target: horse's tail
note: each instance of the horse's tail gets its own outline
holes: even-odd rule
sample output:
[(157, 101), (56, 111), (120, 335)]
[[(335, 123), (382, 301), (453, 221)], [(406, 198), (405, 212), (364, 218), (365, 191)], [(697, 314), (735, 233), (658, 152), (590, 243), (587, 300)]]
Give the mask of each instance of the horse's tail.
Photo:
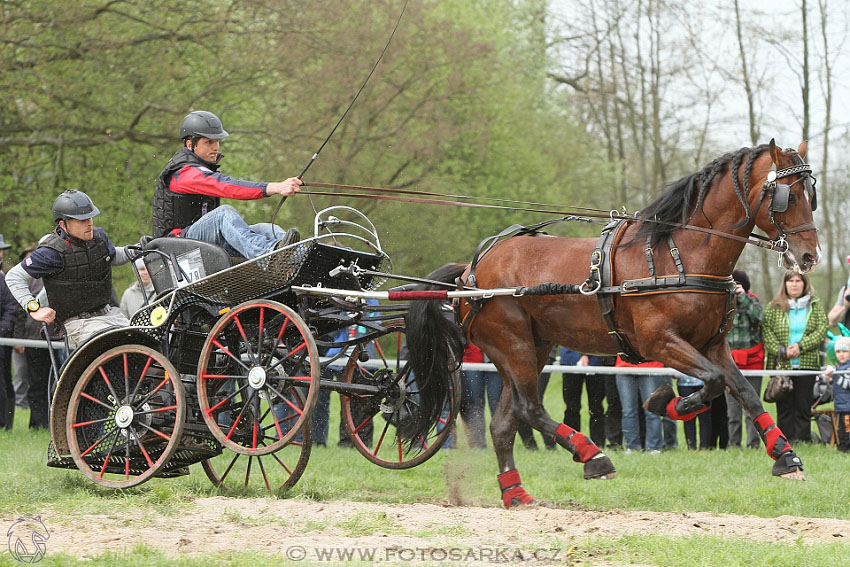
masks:
[[(436, 426), (443, 411), (449, 409), (447, 402), (451, 394), (450, 389), (452, 382), (451, 374), (456, 371), (461, 363), (464, 343), (460, 327), (455, 322), (451, 313), (444, 311), (443, 306), (447, 304), (442, 300), (430, 300), (426, 301), (413, 301), (406, 317), (406, 337), (408, 349), (408, 361), (416, 379), (420, 394), (420, 406), (419, 419), (415, 429), (417, 434), (427, 434), (430, 429)], [(432, 280), (451, 283), (462, 274), (466, 266), (459, 264), (448, 264), (431, 273), (427, 278)], [(423, 284), (417, 288), (423, 290), (443, 289), (433, 285)]]

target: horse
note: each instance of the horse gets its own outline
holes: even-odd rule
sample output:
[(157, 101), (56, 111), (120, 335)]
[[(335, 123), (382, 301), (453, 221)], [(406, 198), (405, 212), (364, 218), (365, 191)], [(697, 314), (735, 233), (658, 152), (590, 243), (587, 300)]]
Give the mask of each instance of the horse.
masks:
[[(734, 283), (730, 275), (746, 243), (754, 243), (779, 251), (784, 267), (808, 273), (820, 260), (820, 248), (812, 214), (817, 202), (811, 169), (804, 161), (806, 141), (796, 149), (780, 150), (772, 139), (769, 144), (747, 147), (720, 156), (699, 171), (669, 184), (662, 195), (640, 212), (608, 224), (599, 239), (555, 237), (527, 230), (498, 242), (467, 265), (449, 263), (428, 276), (430, 280), (456, 284), (459, 288), (537, 290), (538, 295), (519, 292), (480, 300), (455, 299), (455, 319), (447, 326), (442, 301), (415, 301), (408, 314), (407, 331), (410, 364), (420, 377), (449, 369), (460, 360), (456, 345), (465, 337), (488, 355), (502, 376), (504, 389), (490, 426), (499, 469), (498, 480), (506, 508), (536, 503), (524, 487), (513, 459), (513, 445), (519, 421), (525, 422), (572, 453), (574, 461), (583, 463), (585, 479), (613, 479), (616, 471), (610, 459), (585, 435), (551, 419), (538, 399), (538, 377), (555, 343), (579, 352), (603, 355), (618, 354), (631, 361), (653, 360), (703, 381), (702, 389), (686, 397), (675, 397), (671, 386), (661, 386), (643, 405), (652, 412), (678, 420), (691, 420), (727, 389), (755, 422), (768, 454), (774, 460), (773, 475), (804, 480), (801, 461), (734, 362), (725, 336), (734, 314)], [(750, 235), (757, 225), (767, 236)], [(433, 283), (421, 289), (438, 289)]]

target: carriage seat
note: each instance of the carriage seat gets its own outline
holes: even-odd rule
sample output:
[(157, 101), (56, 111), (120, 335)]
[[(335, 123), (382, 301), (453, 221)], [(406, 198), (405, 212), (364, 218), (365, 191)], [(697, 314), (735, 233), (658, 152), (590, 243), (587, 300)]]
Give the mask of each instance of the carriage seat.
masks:
[[(151, 240), (144, 245), (144, 250), (158, 250), (175, 257), (190, 281), (194, 281), (228, 268), (232, 265), (231, 258), (222, 247), (203, 241), (188, 238), (167, 236)], [(178, 283), (175, 279), (169, 265), (161, 255), (155, 254), (149, 254), (144, 257), (145, 265), (149, 273), (157, 295), (178, 287)]]

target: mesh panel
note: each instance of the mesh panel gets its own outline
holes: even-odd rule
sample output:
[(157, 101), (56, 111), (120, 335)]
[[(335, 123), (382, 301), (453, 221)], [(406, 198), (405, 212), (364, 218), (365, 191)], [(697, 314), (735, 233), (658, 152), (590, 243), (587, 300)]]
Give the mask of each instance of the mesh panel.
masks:
[[(330, 271), (339, 266), (347, 266), (354, 263), (367, 270), (382, 271), (390, 260), (385, 256), (327, 245), (313, 240), (296, 244), (214, 274), (178, 289), (173, 292), (173, 306), (170, 311), (172, 318), (186, 306), (194, 304), (211, 304), (215, 306), (233, 306), (255, 299), (273, 299), (294, 308), (297, 304), (295, 296), (288, 288), (293, 285), (306, 285), (332, 287), (343, 289), (373, 289), (383, 283), (370, 276), (362, 276), (356, 281), (346, 274), (335, 277), (329, 275)], [(146, 331), (161, 340), (170, 325), (162, 325), (158, 328), (153, 327), (151, 314), (157, 306), (169, 307), (172, 298), (172, 294), (168, 294), (134, 314), (131, 322), (133, 326), (147, 327)]]
[[(343, 289), (359, 289), (349, 276), (331, 277), (328, 272), (340, 265), (346, 266), (355, 262), (363, 268), (376, 271), (380, 271), (386, 258), (378, 255), (335, 247), (313, 241), (306, 241), (238, 265), (188, 285), (182, 289), (216, 304), (234, 305), (250, 300), (269, 297), (284, 291), (291, 285), (318, 285), (339, 287)], [(364, 275), (358, 283), (365, 289), (372, 288), (372, 278)]]

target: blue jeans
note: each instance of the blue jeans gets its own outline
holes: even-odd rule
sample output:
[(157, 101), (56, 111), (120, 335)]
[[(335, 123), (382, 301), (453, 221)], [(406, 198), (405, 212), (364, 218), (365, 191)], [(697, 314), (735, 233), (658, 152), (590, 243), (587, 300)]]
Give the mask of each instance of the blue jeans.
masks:
[(638, 411), (644, 411), (646, 426), (645, 450), (661, 450), (665, 448), (662, 436), (662, 418), (640, 407), (638, 398), (645, 401), (656, 389), (669, 380), (668, 376), (654, 375), (639, 375), (617, 374), (617, 386), (622, 408), (622, 427), (626, 449), (637, 450), (642, 449), (639, 431), (639, 422)]
[(484, 409), (485, 405), (485, 395), (492, 415), (498, 404), (502, 388), (502, 380), (500, 375), (495, 372), (469, 370), (461, 372), (462, 382), (462, 390), (460, 412), (461, 417), (466, 427), (470, 446), (476, 448), (486, 448), (485, 423)]
[(185, 237), (200, 240), (221, 246), (232, 256), (240, 256), (247, 259), (252, 259), (272, 251), (279, 240), (283, 238), (285, 232), (281, 227), (267, 223), (260, 223), (249, 226), (235, 209), (229, 205), (221, 205), (203, 216), (180, 234)]

